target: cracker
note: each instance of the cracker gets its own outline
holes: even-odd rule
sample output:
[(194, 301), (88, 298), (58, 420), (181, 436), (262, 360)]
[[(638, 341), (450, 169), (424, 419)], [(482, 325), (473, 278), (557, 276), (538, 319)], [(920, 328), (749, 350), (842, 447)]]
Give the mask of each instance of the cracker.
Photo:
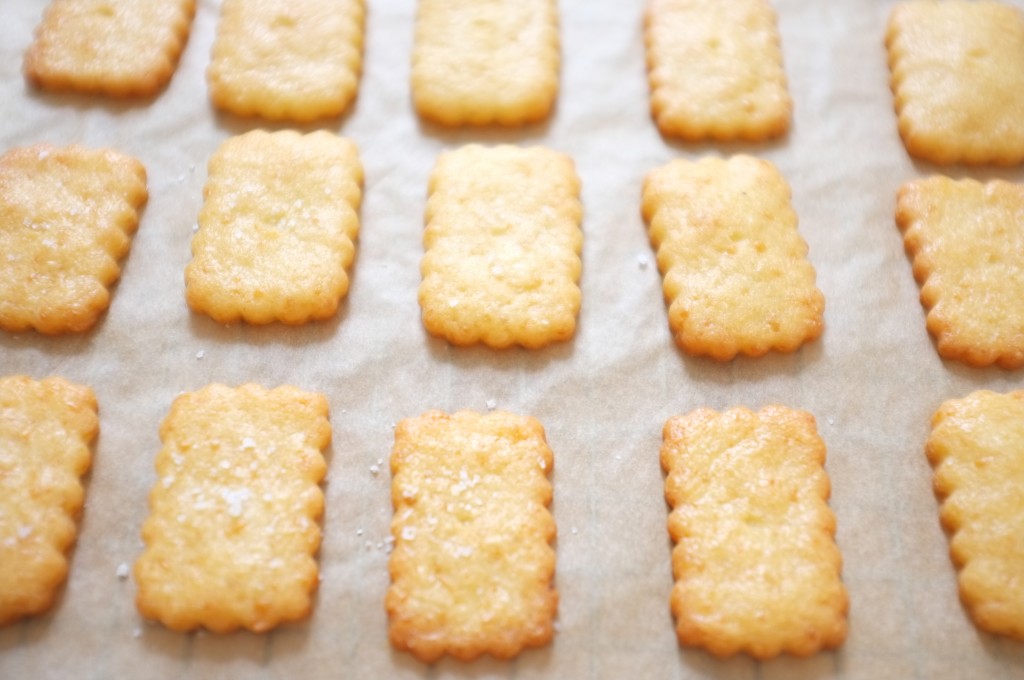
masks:
[(441, 155), (431, 176), (424, 237), (425, 252), (421, 267), (423, 278), (418, 293), (426, 330), (459, 346), (481, 342), (497, 349), (516, 344), (533, 349), (572, 337), (582, 296), (577, 284), (581, 273), (580, 253), (582, 248), (580, 183), (571, 158), (548, 149), (469, 145)]
[(680, 644), (701, 646), (720, 658), (743, 652), (762, 660), (784, 653), (803, 656), (840, 645), (846, 637), (848, 597), (840, 578), (842, 558), (834, 540), (835, 518), (827, 503), (831, 485), (824, 470), (825, 448), (810, 413), (772, 405), (755, 412), (740, 407), (721, 413), (704, 408), (669, 420), (664, 427), (661, 460), (666, 473), (666, 497), (672, 508), (667, 527), (675, 544), (672, 554), (674, 586), (670, 601)]
[(1024, 79), (1024, 16), (1019, 9), (1000, 2), (951, 0), (914, 0), (896, 5), (889, 18), (886, 40), (899, 131), (908, 152), (919, 159), (941, 164), (1015, 164), (1024, 161)]
[(454, 0), (419, 0), (417, 14), (412, 65), (412, 98), (418, 114), (425, 119), (445, 125), (518, 125), (542, 120), (548, 117), (557, 96), (560, 58), (557, 0), (477, 0), (473, 2)]
[(1024, 533), (1024, 427), (1024, 390), (1001, 394), (983, 390), (975, 392), (963, 399), (946, 401), (935, 413), (926, 449), (928, 459), (934, 467), (934, 489), (941, 503), (940, 514), (942, 524), (950, 534), (950, 555), (957, 570), (960, 597), (969, 614), (979, 628), (992, 633), (1024, 640), (1024, 544), (1020, 541)]
[(649, 173), (643, 187), (643, 211), (663, 278), (670, 325), (677, 343), (687, 352), (726, 361), (739, 353), (757, 357), (771, 350), (789, 352), (820, 336), (823, 326), (824, 297), (815, 285), (815, 271), (806, 257), (808, 246), (799, 234), (789, 186), (776, 167), (769, 162), (742, 155), (727, 159), (707, 158), (694, 162), (678, 159)]
[(97, 406), (95, 396), (89, 388), (55, 377), (37, 381), (24, 376), (0, 377), (0, 626), (13, 622), (25, 616), (39, 614), (49, 609), (68, 573), (67, 551), (75, 539), (77, 517), (83, 504), (84, 492), (80, 479), (91, 464), (90, 444), (98, 433)]
[(212, 101), (219, 108), (238, 115), (303, 122), (343, 114), (356, 95), (361, 71), (365, 7), (364, 0), (224, 0), (207, 76)]
[(85, 331), (109, 305), (109, 288), (120, 276), (118, 261), (126, 255), (139, 220), (139, 211), (148, 198), (145, 168), (135, 159), (110, 149), (88, 149), (79, 145), (62, 148), (41, 144), (9, 151), (0, 158), (0, 328), (15, 332), (33, 328), (46, 334)]
[(155, 460), (158, 479), (150, 494), (151, 513), (141, 529), (146, 549), (134, 566), (139, 612), (177, 632), (203, 627), (220, 634), (240, 628), (263, 633), (282, 623), (307, 618), (319, 577), (315, 556), (322, 536), (317, 521), (323, 511), (323, 494), (319, 486), (327, 468), (321, 452), (331, 438), (326, 397), (287, 386), (269, 390), (251, 383), (235, 389), (216, 384), (177, 397), (160, 431), (163, 445)]
[(533, 418), (497, 411), (485, 415), (464, 411), (451, 415), (433, 411), (398, 423), (391, 457), (394, 549), (389, 560), (391, 583), (386, 599), (391, 644), (429, 663), (446, 653), (465, 661), (487, 653), (499, 658), (512, 658), (525, 648), (545, 645), (551, 640), (558, 596), (553, 584), (555, 557), (551, 544), (557, 529), (548, 507), (553, 493), (548, 477), (554, 461), (541, 424)]
[(789, 129), (792, 107), (785, 74), (775, 12), (767, 0), (650, 0), (645, 17), (645, 39), (652, 114), (662, 134), (690, 141), (707, 140), (741, 140), (758, 141), (783, 135)]
[(268, 132), (257, 130), (227, 140), (210, 160), (198, 231), (192, 241), (193, 260), (186, 267), (186, 299), (191, 308), (225, 324), (242, 320), (259, 325), (276, 321), (294, 325), (334, 315), (349, 286), (348, 269), (354, 260), (363, 173), (357, 149), (352, 142), (322, 130), (304, 136), (295, 131)]
[(958, 180), (938, 176), (906, 183), (899, 191), (895, 221), (903, 232), (906, 251), (912, 259), (914, 275), (921, 287), (920, 300), (927, 311), (927, 329), (934, 336), (940, 356), (976, 366), (998, 365), (1009, 370), (1024, 365), (1024, 307), (1019, 303), (1024, 297), (1024, 266), (1017, 254), (1024, 251), (1024, 185), (997, 180), (983, 184), (971, 179)]
[(195, 0), (53, 0), (44, 13), (33, 43), (25, 55), (23, 74), (33, 85), (47, 90), (72, 91), (116, 97), (149, 97), (164, 87), (171, 77), (184, 46), (195, 9)]

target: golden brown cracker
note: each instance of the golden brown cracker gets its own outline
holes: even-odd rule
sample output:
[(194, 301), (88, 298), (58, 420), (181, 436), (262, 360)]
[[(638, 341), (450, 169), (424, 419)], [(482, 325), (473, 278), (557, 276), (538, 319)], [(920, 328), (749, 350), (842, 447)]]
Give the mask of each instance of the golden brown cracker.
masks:
[(323, 130), (304, 135), (293, 131), (269, 132), (258, 130), (227, 140), (211, 158), (198, 231), (192, 241), (193, 258), (186, 269), (186, 297), (190, 307), (226, 324), (241, 319), (258, 325), (274, 321), (295, 325), (332, 316), (349, 288), (348, 269), (354, 260), (363, 173), (356, 146), (348, 140)]
[(69, 90), (120, 97), (144, 97), (153, 95), (169, 81), (185, 43), (195, 8), (195, 0), (52, 0), (45, 12), (24, 61), (24, 74), (33, 85), (50, 90)]
[(412, 95), (415, 108), (421, 117), (448, 126), (493, 124), (514, 125), (538, 121), (548, 117), (557, 96), (560, 58), (557, 0), (477, 0), (471, 3), (452, 0), (418, 0), (412, 67)]
[(84, 492), (80, 479), (91, 464), (90, 444), (98, 433), (97, 403), (93, 392), (88, 388), (57, 377), (36, 381), (24, 376), (0, 377), (0, 626), (49, 610), (68, 572), (67, 551), (75, 539), (77, 517), (83, 505)]
[(965, 398), (945, 402), (934, 415), (926, 450), (928, 458), (934, 468), (934, 487), (941, 504), (940, 515), (942, 523), (950, 535), (950, 556), (959, 573), (958, 581), (961, 600), (978, 627), (988, 632), (1024, 640), (1024, 546), (1020, 538), (1024, 535), (1024, 420), (1024, 390), (1001, 394), (983, 390), (975, 392)]
[(972, 179), (958, 180), (938, 176), (909, 182), (902, 187), (898, 196), (895, 222), (903, 232), (906, 250), (912, 259), (914, 275), (921, 287), (920, 300), (927, 311), (927, 329), (934, 336), (940, 356), (976, 366), (998, 365), (1009, 370), (1024, 365), (1024, 268), (1017, 254), (1024, 251), (1024, 185), (997, 180), (983, 184)]
[(120, 276), (118, 261), (127, 254), (147, 193), (145, 168), (135, 159), (110, 149), (88, 149), (78, 145), (60, 148), (45, 144), (11, 150), (0, 158), (0, 328), (15, 332), (32, 328), (46, 334), (85, 331), (109, 305), (109, 288)]
[(711, 157), (695, 162), (678, 159), (649, 173), (643, 187), (643, 212), (664, 280), (664, 295), (669, 304), (669, 322), (677, 343), (687, 352), (726, 361), (739, 353), (757, 357), (771, 350), (787, 352), (819, 337), (823, 328), (824, 297), (815, 285), (815, 271), (806, 257), (808, 247), (797, 231), (797, 216), (792, 207), (790, 188), (776, 167), (769, 162), (742, 155), (725, 160)]
[(451, 415), (432, 410), (421, 416), (401, 421), (396, 428), (394, 448), (391, 456), (394, 548), (389, 563), (391, 582), (386, 599), (392, 645), (430, 663), (446, 653), (465, 661), (485, 653), (508, 659), (525, 648), (546, 645), (552, 638), (558, 596), (553, 584), (555, 557), (551, 543), (555, 536), (555, 522), (548, 508), (553, 492), (548, 478), (554, 461), (541, 424), (533, 418), (497, 411), (485, 415), (464, 411)]
[(1009, 4), (989, 1), (942, 0), (912, 0), (894, 6), (885, 35), (900, 135), (910, 155), (939, 164), (964, 163), (1016, 164), (1024, 160), (1024, 78), (1024, 13)]
[(548, 149), (469, 145), (441, 155), (431, 176), (424, 237), (423, 279), (418, 292), (425, 326), (429, 332), (459, 346), (481, 342), (498, 349), (514, 344), (535, 348), (572, 337), (582, 296), (577, 284), (581, 271), (580, 253), (582, 248), (580, 183), (571, 158)]
[(783, 67), (780, 40), (775, 12), (767, 0), (650, 0), (645, 17), (645, 39), (652, 114), (662, 134), (691, 141), (710, 139), (723, 141), (739, 139), (757, 141), (786, 134), (790, 123), (792, 104)]
[(365, 7), (364, 0), (224, 0), (207, 76), (212, 100), (218, 108), (240, 115), (303, 122), (343, 114), (356, 95), (361, 71)]
[(680, 643), (701, 646), (720, 658), (743, 652), (762, 660), (784, 653), (803, 656), (840, 645), (846, 639), (848, 596), (840, 579), (841, 555), (834, 541), (835, 518), (827, 503), (831, 486), (824, 470), (825, 448), (810, 413), (779, 406), (768, 406), (756, 413), (740, 407), (719, 413), (706, 408), (667, 421), (660, 459), (666, 472), (666, 497), (672, 509), (668, 524), (673, 542), (672, 566), (675, 583), (670, 599)]
[(163, 445), (156, 458), (157, 481), (150, 492), (151, 513), (141, 529), (146, 549), (134, 566), (138, 609), (146, 618), (155, 619), (174, 631), (188, 631), (202, 626), (219, 634), (241, 628), (263, 633), (282, 623), (303, 619), (309, 614), (319, 575), (315, 557), (322, 535), (317, 521), (323, 511), (323, 494), (319, 486), (327, 468), (321, 452), (331, 438), (326, 397), (287, 386), (269, 390), (251, 383), (235, 389), (216, 384), (177, 397), (160, 431)]

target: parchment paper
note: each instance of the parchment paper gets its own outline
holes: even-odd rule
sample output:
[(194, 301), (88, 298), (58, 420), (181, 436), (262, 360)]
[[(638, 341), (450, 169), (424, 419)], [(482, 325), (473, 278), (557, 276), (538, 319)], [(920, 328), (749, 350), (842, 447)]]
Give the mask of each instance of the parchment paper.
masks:
[[(181, 63), (169, 87), (151, 101), (127, 103), (35, 92), (22, 81), (21, 61), (46, 3), (42, 0), (8, 0), (0, 24), (0, 143), (3, 149), (44, 141), (115, 147), (139, 157), (148, 169), (150, 198), (107, 314), (92, 332), (64, 337), (0, 334), (0, 374), (62, 375), (96, 389), (102, 425), (69, 579), (52, 613), (0, 630), (0, 678), (553, 678), (1024, 678), (1024, 645), (978, 633), (960, 605), (923, 448), (931, 415), (941, 402), (983, 387), (1003, 391), (1024, 386), (1024, 373), (973, 369), (939, 359), (924, 326), (924, 314), (893, 216), (899, 184), (941, 170), (909, 160), (896, 131), (882, 36), (892, 2), (777, 0), (785, 63), (796, 110), (791, 133), (779, 142), (759, 145), (683, 145), (661, 138), (650, 119), (642, 37), (642, 1), (561, 0), (563, 59), (558, 109), (548, 123), (517, 130), (445, 130), (418, 122), (409, 99), (409, 67), (415, 6), (412, 0), (369, 0), (364, 75), (352, 113), (317, 126), (344, 134), (358, 143), (367, 175), (352, 290), (335, 320), (298, 327), (224, 326), (188, 312), (182, 280), (210, 155), (225, 138), (267, 124), (220, 115), (209, 106), (204, 76), (220, 3), (201, 0)], [(161, 421), (175, 395), (215, 381), (235, 385), (249, 381), (321, 391), (330, 399), (333, 430), (320, 561), (322, 581), (311, 620), (264, 635), (177, 634), (141, 620), (134, 607), (135, 585), (117, 571), (137, 559)], [(772, 401), (810, 410), (825, 441), (846, 584), (851, 595), (850, 636), (839, 652), (757, 663), (743, 656), (724, 662), (677, 645), (667, 599), (672, 584), (659, 449), (665, 419), (701, 407), (761, 406)], [(388, 460), (395, 421), (433, 408), (486, 410), (489, 404), (540, 418), (555, 454), (554, 489), (560, 607), (554, 644), (510, 661), (442, 662), (430, 668), (388, 646), (384, 600), (390, 514)], [(426, 180), (439, 151), (469, 142), (543, 144), (573, 156), (584, 186), (583, 304), (575, 340), (543, 351), (458, 349), (425, 335), (416, 301)], [(720, 363), (684, 356), (671, 342), (660, 284), (638, 205), (644, 173), (672, 158), (750, 152), (776, 163), (791, 183), (802, 232), (826, 302), (826, 334), (797, 353)], [(947, 175), (1024, 180), (1024, 171), (953, 168)]]

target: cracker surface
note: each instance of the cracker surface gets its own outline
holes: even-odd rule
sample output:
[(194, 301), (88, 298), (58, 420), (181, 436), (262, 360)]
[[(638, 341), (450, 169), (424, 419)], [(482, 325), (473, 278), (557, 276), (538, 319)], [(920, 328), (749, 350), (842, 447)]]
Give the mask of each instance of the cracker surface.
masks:
[(946, 401), (932, 418), (932, 432), (926, 447), (927, 456), (934, 468), (934, 487), (941, 504), (940, 512), (941, 522), (950, 535), (950, 555), (957, 569), (960, 598), (977, 627), (989, 632), (1024, 640), (1024, 545), (1020, 538), (1024, 535), (1024, 467), (1024, 391), (999, 394), (989, 391), (977, 391), (962, 399)]
[(580, 253), (582, 248), (580, 183), (571, 158), (544, 148), (490, 147), (471, 145), (441, 155), (430, 178), (419, 297), (424, 325), (429, 332), (459, 346), (480, 343), (499, 348), (516, 344), (533, 349), (572, 337), (582, 296), (577, 284), (581, 271)]
[(57, 377), (36, 381), (24, 376), (0, 377), (0, 626), (46, 611), (51, 607), (68, 572), (67, 551), (75, 539), (77, 518), (83, 504), (84, 492), (80, 479), (91, 464), (90, 444), (98, 433), (97, 403), (93, 392), (88, 388)]
[(790, 188), (775, 166), (769, 162), (742, 155), (725, 160), (711, 157), (694, 162), (679, 159), (652, 171), (644, 182), (642, 209), (664, 281), (663, 290), (669, 305), (669, 323), (678, 344), (689, 353), (726, 361), (739, 353), (757, 357), (771, 350), (787, 352), (819, 337), (823, 328), (824, 297), (815, 285), (816, 273), (807, 258), (807, 245), (797, 231), (797, 216), (790, 203)]
[(723, 141), (740, 139), (754, 141), (781, 136), (788, 131), (792, 107), (782, 60), (781, 44), (775, 12), (767, 0), (650, 0), (645, 17), (645, 39), (652, 114), (662, 134), (690, 141), (710, 139)]
[(269, 132), (258, 130), (227, 140), (211, 158), (198, 231), (192, 241), (193, 258), (186, 268), (186, 299), (191, 308), (225, 324), (241, 319), (258, 325), (274, 321), (295, 325), (332, 316), (349, 288), (348, 269), (354, 260), (363, 175), (357, 148), (348, 140), (322, 130), (305, 135), (293, 131)]
[(356, 95), (361, 70), (365, 8), (363, 0), (224, 0), (208, 73), (211, 100), (218, 108), (240, 115), (302, 122), (343, 114)]
[(327, 468), (321, 452), (331, 437), (326, 397), (285, 385), (271, 390), (250, 383), (235, 389), (215, 384), (177, 398), (160, 430), (162, 446), (156, 458), (157, 480), (149, 495), (151, 513), (141, 528), (145, 550), (136, 563), (137, 605), (141, 614), (179, 632), (202, 627), (221, 634), (240, 628), (263, 633), (283, 623), (308, 617), (319, 578), (315, 555), (322, 536), (317, 521), (323, 510), (323, 494), (319, 486)]
[(958, 180), (937, 176), (906, 183), (898, 193), (896, 221), (904, 236), (905, 247), (913, 262), (913, 273), (921, 287), (920, 300), (927, 311), (927, 329), (934, 336), (940, 356), (976, 366), (998, 365), (1009, 370), (1024, 365), (1024, 265), (1017, 255), (1024, 251), (1024, 185), (995, 180), (984, 184), (972, 179)]
[(841, 555), (834, 541), (835, 518), (827, 503), (831, 486), (824, 470), (825, 448), (810, 413), (779, 406), (769, 406), (755, 413), (742, 407), (723, 412), (702, 409), (669, 420), (664, 427), (661, 460), (666, 475), (666, 497), (671, 507), (668, 525), (673, 542), (672, 565), (675, 582), (670, 599), (680, 643), (700, 646), (720, 658), (743, 652), (762, 660), (784, 653), (803, 656), (840, 645), (846, 639), (848, 596), (840, 579)]
[(548, 477), (554, 459), (537, 420), (498, 411), (484, 415), (463, 411), (451, 415), (434, 410), (400, 422), (397, 427), (391, 457), (394, 549), (389, 560), (391, 583), (386, 598), (391, 644), (429, 663), (446, 653), (465, 661), (486, 653), (501, 658), (513, 657), (525, 648), (546, 645), (552, 638), (558, 596), (553, 584), (555, 522), (548, 508), (553, 493)]
[(50, 90), (69, 90), (120, 97), (145, 97), (153, 95), (169, 81), (185, 43), (195, 8), (195, 0), (53, 0), (45, 11), (34, 41), (25, 55), (24, 75), (35, 86)]
[(455, 0), (418, 0), (412, 67), (412, 98), (419, 116), (449, 126), (494, 124), (517, 125), (542, 120), (549, 115), (557, 95), (560, 63), (557, 0), (477, 0), (470, 2)]
[(910, 155), (939, 164), (966, 163), (1017, 164), (1024, 159), (1024, 72), (1024, 12), (1002, 2), (954, 0), (913, 0), (896, 5), (891, 14), (885, 35), (900, 135)]
[(0, 158), (0, 328), (15, 332), (31, 329), (50, 334), (89, 330), (111, 299), (108, 287), (120, 277), (119, 260), (126, 255), (139, 220), (139, 211), (148, 198), (145, 168), (135, 159), (110, 149), (89, 149), (78, 145), (59, 148), (45, 143), (9, 151)]

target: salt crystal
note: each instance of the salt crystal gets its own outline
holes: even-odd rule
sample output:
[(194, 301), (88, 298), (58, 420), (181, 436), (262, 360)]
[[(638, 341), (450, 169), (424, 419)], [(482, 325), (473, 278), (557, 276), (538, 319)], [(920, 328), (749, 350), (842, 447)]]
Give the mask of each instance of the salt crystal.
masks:
[(221, 489), (220, 495), (228, 505), (227, 511), (229, 515), (236, 518), (242, 515), (244, 502), (251, 497), (251, 493), (249, 489), (243, 487), (234, 489)]
[(123, 580), (127, 579), (129, 575), (129, 567), (127, 563), (122, 562), (118, 566), (116, 572), (118, 579)]

